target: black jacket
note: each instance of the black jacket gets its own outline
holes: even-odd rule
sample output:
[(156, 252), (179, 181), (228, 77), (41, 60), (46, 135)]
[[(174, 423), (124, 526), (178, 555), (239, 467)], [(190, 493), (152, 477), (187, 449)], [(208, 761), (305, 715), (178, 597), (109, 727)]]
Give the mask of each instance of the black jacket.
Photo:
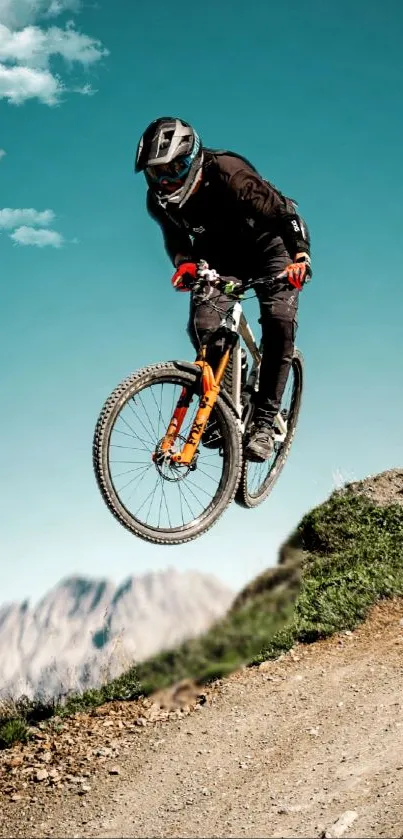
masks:
[(209, 150), (204, 150), (203, 179), (197, 190), (179, 210), (173, 203), (165, 209), (158, 203), (152, 191), (147, 192), (147, 208), (149, 213), (161, 226), (166, 250), (174, 265), (176, 256), (180, 254), (192, 261), (204, 259), (223, 276), (234, 276), (241, 279), (273, 273), (294, 259), (296, 252), (310, 252), (309, 232), (292, 203), (271, 184), (263, 179), (249, 162), (234, 153)]

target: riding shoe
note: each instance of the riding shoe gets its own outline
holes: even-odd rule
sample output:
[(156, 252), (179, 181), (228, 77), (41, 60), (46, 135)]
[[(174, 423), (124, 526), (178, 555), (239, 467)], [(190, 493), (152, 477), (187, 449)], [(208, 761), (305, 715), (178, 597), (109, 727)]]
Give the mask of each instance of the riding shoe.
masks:
[(245, 454), (248, 460), (259, 462), (262, 462), (270, 458), (274, 451), (274, 429), (269, 425), (261, 423), (253, 423), (250, 432), (245, 450)]

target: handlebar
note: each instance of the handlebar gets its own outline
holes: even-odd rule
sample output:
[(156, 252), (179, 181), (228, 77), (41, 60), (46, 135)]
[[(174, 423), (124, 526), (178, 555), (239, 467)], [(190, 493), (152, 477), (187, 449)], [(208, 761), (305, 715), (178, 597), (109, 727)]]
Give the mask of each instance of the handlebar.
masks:
[(212, 286), (219, 289), (228, 296), (232, 296), (236, 298), (242, 297), (243, 293), (257, 284), (267, 282), (267, 278), (259, 280), (254, 280), (244, 283), (225, 279), (220, 276), (215, 269), (211, 269), (206, 261), (203, 260), (198, 263), (196, 278), (196, 282), (192, 286), (192, 291), (198, 291), (204, 286)]

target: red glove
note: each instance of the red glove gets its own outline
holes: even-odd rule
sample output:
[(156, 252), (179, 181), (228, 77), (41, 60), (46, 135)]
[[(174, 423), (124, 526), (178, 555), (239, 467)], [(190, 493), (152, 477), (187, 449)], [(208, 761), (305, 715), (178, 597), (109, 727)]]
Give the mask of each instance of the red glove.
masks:
[(289, 282), (299, 290), (302, 290), (304, 282), (311, 278), (312, 275), (309, 254), (298, 254), (295, 258), (295, 262), (287, 266), (285, 270), (278, 275), (278, 278), (287, 278)]
[(175, 273), (172, 278), (171, 282), (174, 288), (178, 291), (190, 291), (197, 274), (197, 267), (196, 263), (190, 262), (181, 262), (179, 265)]

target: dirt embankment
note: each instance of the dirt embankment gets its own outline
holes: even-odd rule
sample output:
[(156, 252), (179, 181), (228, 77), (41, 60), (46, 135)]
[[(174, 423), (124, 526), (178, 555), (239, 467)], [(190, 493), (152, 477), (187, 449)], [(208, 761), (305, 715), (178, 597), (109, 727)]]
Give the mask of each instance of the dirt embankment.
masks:
[[(64, 731), (43, 743), (16, 747), (0, 755), (0, 836), (41, 837), (326, 837), (403, 837), (403, 603), (401, 599), (377, 604), (361, 628), (308, 646), (299, 645), (285, 656), (252, 669), (243, 669), (207, 690), (204, 697), (183, 696), (184, 710), (178, 710), (165, 719), (157, 699), (149, 700), (147, 706), (111, 705), (92, 716), (66, 721)], [(145, 724), (136, 722), (140, 713)]]

